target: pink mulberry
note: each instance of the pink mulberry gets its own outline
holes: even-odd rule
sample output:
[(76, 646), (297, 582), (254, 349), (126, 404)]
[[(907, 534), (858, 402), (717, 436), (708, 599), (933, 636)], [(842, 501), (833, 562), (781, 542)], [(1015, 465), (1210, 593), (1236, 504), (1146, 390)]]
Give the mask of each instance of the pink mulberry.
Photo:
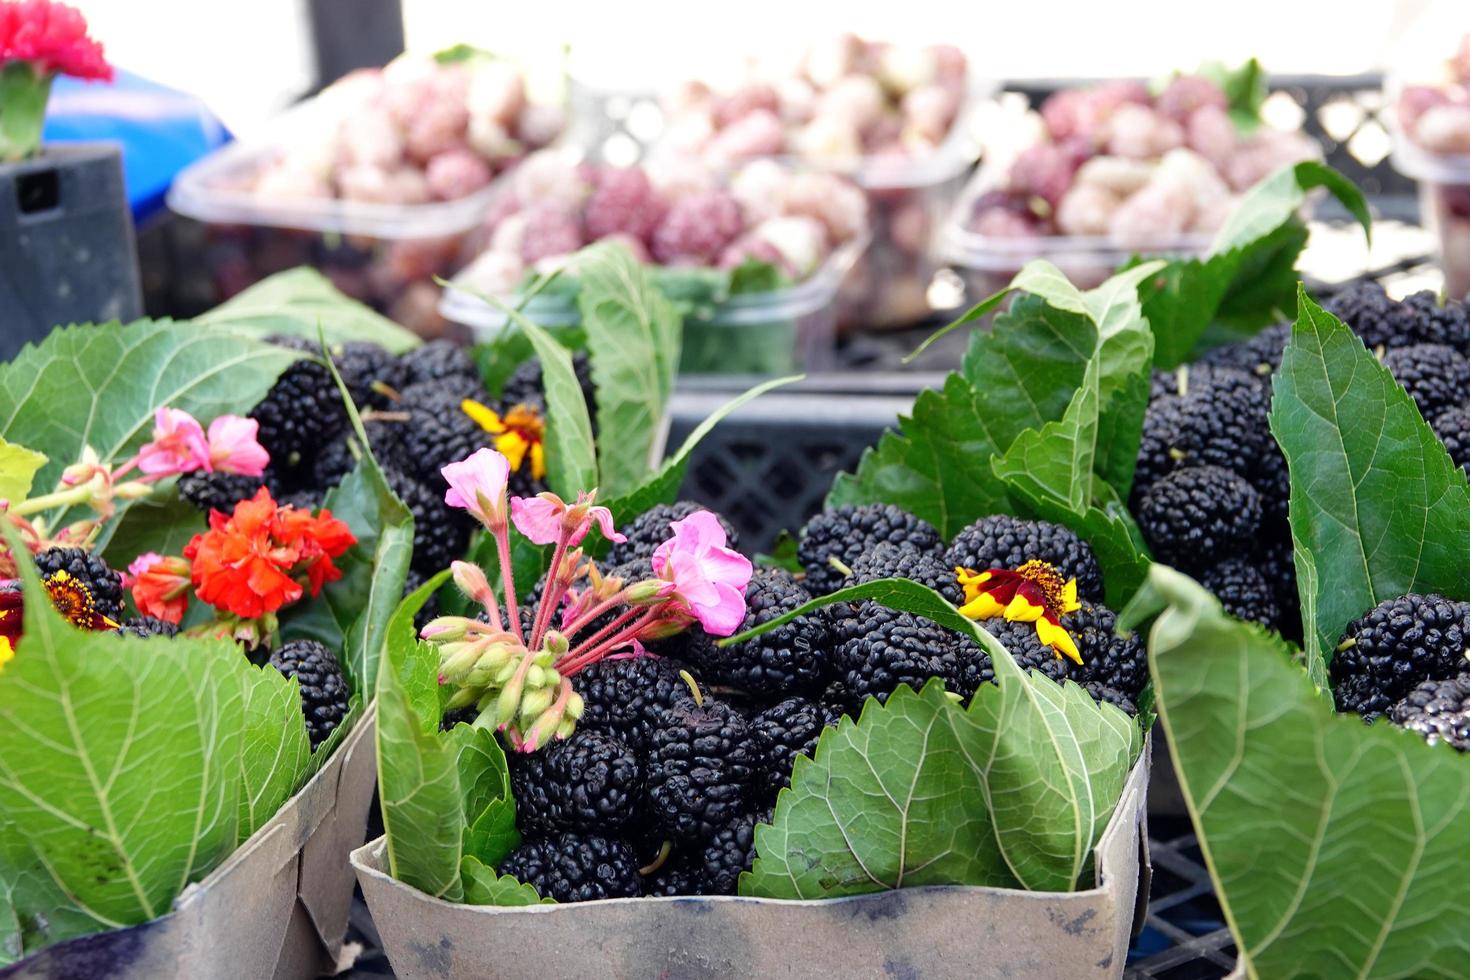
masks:
[(717, 191), (689, 197), (675, 202), (656, 229), (652, 241), (652, 254), (662, 264), (713, 264), (723, 251), (742, 231), (743, 221), (738, 202), (726, 192)]
[(635, 169), (607, 169), (600, 173), (583, 215), (587, 236), (591, 241), (622, 233), (644, 240), (651, 235), (665, 213), (666, 203), (654, 188), (643, 170)]

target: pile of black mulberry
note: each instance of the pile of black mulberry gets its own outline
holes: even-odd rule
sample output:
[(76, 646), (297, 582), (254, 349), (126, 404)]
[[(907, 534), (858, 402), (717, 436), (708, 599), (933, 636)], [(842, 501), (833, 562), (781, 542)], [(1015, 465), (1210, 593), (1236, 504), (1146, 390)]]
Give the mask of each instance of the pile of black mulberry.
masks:
[[(1299, 642), (1301, 623), (1286, 515), (1289, 489), (1284, 461), (1267, 427), (1271, 378), (1280, 365), (1292, 327), (1281, 323), (1244, 342), (1217, 348), (1178, 374), (1155, 374), (1132, 498), (1133, 511), (1155, 557), (1196, 575), (1232, 614), (1262, 623)], [(1408, 594), (1383, 602), (1349, 625), (1331, 659), (1330, 674), (1337, 709), (1372, 720), (1383, 716), (1434, 741), (1470, 750), (1470, 607), (1437, 595)], [(1470, 474), (1470, 313), (1460, 301), (1442, 304), (1427, 290), (1395, 301), (1375, 282), (1358, 282), (1333, 295), (1324, 306), (1355, 333), (1405, 389), (1455, 461)]]
[[(796, 756), (812, 752), (822, 731), (845, 715), (857, 717), (866, 698), (884, 699), (902, 683), (918, 690), (931, 677), (943, 678), (948, 690), (967, 698), (994, 675), (989, 655), (973, 640), (914, 616), (864, 601), (825, 607), (745, 643), (721, 648), (698, 627), (651, 646), (654, 656), (603, 660), (574, 675), (586, 709), (573, 736), (532, 754), (508, 753), (522, 843), (498, 868), (561, 902), (617, 897), (732, 894), (753, 860), (754, 827), (769, 820), (779, 790), (788, 785)], [(814, 518), (802, 532), (800, 576), (778, 568), (757, 568), (747, 590), (747, 628), (770, 619), (846, 584), (900, 576), (931, 586), (957, 603), (962, 599), (954, 568), (1013, 568), (1037, 558), (1077, 581), (1083, 607), (1061, 619), (1082, 652), (1081, 667), (1040, 643), (1034, 625), (997, 619), (984, 622), (1022, 665), (1059, 680), (1068, 677), (1131, 714), (1148, 675), (1141, 640), (1115, 633), (1115, 614), (1101, 604), (1102, 578), (1090, 548), (1065, 527), (1002, 516), (980, 519), (946, 547), (932, 526), (895, 506), (873, 505), (833, 509)], [(648, 577), (652, 552), (669, 534), (669, 524), (699, 508), (681, 503), (654, 508), (621, 530), (628, 540), (613, 547), (602, 568), (625, 579)]]
[[(1130, 504), (1155, 558), (1192, 574), (1219, 597), (1229, 613), (1279, 631), (1286, 638), (1301, 642), (1301, 623), (1287, 514), (1289, 487), (1286, 463), (1268, 428), (1272, 380), (1291, 332), (1291, 324), (1278, 324), (1246, 341), (1214, 349), (1193, 364), (1173, 373), (1155, 373)], [(1400, 301), (1392, 300), (1377, 283), (1359, 281), (1336, 294), (1324, 305), (1378, 355), (1444, 442), (1455, 462), (1470, 471), (1470, 318), (1461, 302), (1440, 305), (1433, 293), (1423, 291)]]
[[(433, 341), (396, 356), (371, 342), (350, 342), (331, 348), (332, 358), (362, 416), (369, 443), (395, 493), (414, 514), (415, 534), (409, 590), (465, 554), (475, 522), (463, 511), (446, 506), (441, 468), (482, 448), (492, 448), (511, 424), (527, 444), (539, 441), (544, 431), (544, 397), (538, 361), (527, 361), (508, 379), (498, 400), (486, 390), (474, 361), (465, 349), (443, 340)], [(180, 495), (205, 513), (214, 508), (227, 513), (265, 484), (278, 501), (312, 509), (352, 470), (361, 454), (332, 375), (318, 359), (302, 358), (285, 371), (265, 397), (248, 414), (259, 422), (259, 440), (272, 459), (262, 478), (222, 473), (189, 475), (179, 482)], [(546, 488), (532, 472), (532, 454), (527, 451), (512, 478), (511, 492), (526, 497)], [(495, 433), (461, 409), (466, 399), (483, 404), (507, 424)], [(273, 337), (271, 343), (319, 356), (320, 347), (296, 337)], [(591, 409), (590, 365), (582, 353), (573, 359)]]

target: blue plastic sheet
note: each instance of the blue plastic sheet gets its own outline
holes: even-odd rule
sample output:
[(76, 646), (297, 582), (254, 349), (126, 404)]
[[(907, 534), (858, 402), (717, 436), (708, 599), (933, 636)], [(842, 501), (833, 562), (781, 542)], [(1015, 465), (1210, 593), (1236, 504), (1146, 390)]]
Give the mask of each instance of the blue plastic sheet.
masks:
[(163, 207), (166, 192), (178, 171), (233, 138), (227, 129), (198, 98), (120, 70), (111, 84), (81, 82), (64, 76), (56, 78), (51, 95), (43, 137), (44, 142), (85, 142), (108, 141), (121, 143), (127, 191), (135, 225), (140, 225)]

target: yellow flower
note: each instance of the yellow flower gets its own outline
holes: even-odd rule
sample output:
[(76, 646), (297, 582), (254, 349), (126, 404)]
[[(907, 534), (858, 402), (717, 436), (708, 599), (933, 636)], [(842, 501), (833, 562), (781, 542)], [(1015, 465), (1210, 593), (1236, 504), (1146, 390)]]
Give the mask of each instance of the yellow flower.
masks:
[(523, 404), (514, 405), (502, 416), (486, 405), (467, 398), (461, 404), (461, 409), (484, 430), (494, 436), (494, 448), (506, 458), (512, 471), (519, 472), (528, 459), (532, 478), (538, 481), (544, 479), (546, 471), (544, 445), (545, 421), (535, 409)]
[(1081, 609), (1075, 579), (1065, 580), (1050, 563), (1031, 559), (1015, 570), (991, 569), (981, 572), (959, 567), (955, 569), (958, 581), (964, 589), (965, 603), (958, 612), (976, 621), (1002, 617), (1010, 621), (1033, 622), (1041, 643), (1081, 665), (1082, 660), (1074, 639), (1060, 623), (1061, 616)]

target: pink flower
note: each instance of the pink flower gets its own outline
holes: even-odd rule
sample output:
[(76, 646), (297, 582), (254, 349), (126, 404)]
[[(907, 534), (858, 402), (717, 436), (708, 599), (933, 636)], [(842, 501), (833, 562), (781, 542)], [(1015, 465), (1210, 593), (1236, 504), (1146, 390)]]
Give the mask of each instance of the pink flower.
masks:
[(204, 468), (210, 472), (216, 471), (253, 476), (260, 476), (270, 461), (269, 454), (257, 440), (259, 424), (256, 420), (232, 415), (224, 415), (212, 420), (208, 430), (208, 460)]
[(569, 506), (554, 493), (544, 492), (532, 498), (511, 498), (511, 515), (516, 527), (534, 543), (542, 545), (556, 543), (563, 532), (567, 533), (567, 547), (577, 547), (585, 537), (594, 522), (598, 525), (604, 538), (612, 542), (621, 543), (627, 539), (615, 530), (612, 515), (608, 508), (594, 505), (595, 492), (579, 492), (576, 503)]
[(145, 474), (156, 476), (189, 472), (202, 468), (209, 470), (212, 466), (209, 446), (201, 425), (187, 412), (166, 407), (157, 408), (152, 441), (142, 447), (137, 458), (138, 467)]
[(506, 523), (506, 489), (510, 468), (506, 457), (492, 449), (482, 448), (463, 460), (443, 466), (441, 473), (450, 487), (445, 496), (445, 503), (450, 506), (465, 509), (488, 529), (503, 528)]
[(753, 571), (751, 561), (726, 546), (726, 535), (717, 518), (709, 511), (697, 511), (686, 518), (670, 524), (675, 536), (659, 545), (652, 558), (653, 571), (659, 578), (675, 583), (675, 596), (686, 605), (708, 634), (728, 637), (743, 624), (746, 613), (745, 592)]

